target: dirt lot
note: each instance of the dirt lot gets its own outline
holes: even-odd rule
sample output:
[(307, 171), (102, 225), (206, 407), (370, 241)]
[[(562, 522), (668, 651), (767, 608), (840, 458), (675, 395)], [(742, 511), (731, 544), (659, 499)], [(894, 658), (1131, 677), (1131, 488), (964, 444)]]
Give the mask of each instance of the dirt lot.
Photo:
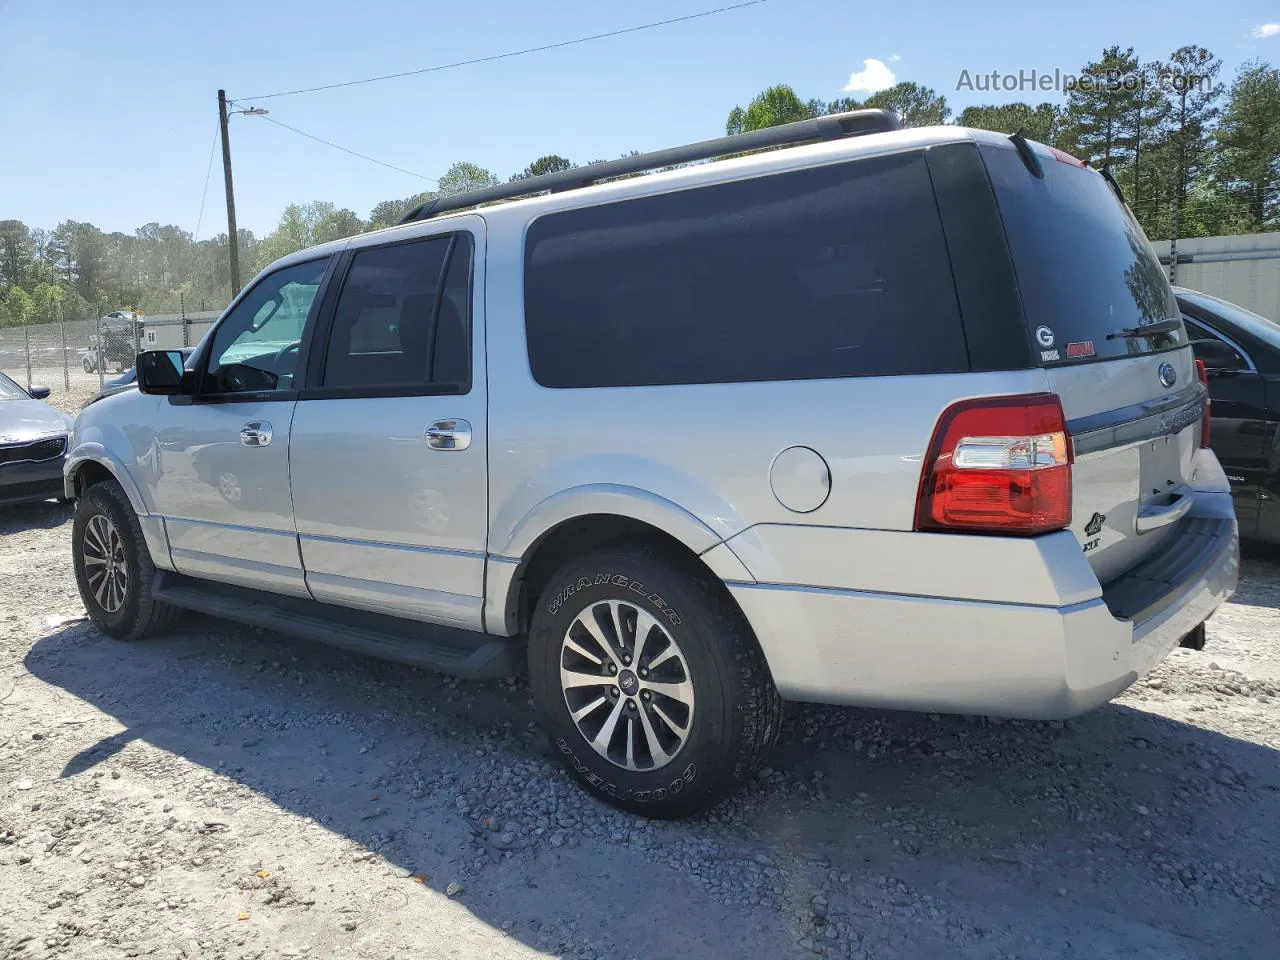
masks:
[(0, 511), (0, 958), (175, 958), (786, 957), (1276, 957), (1280, 907), (1280, 560), (1266, 555), (1247, 560), (1238, 599), (1211, 622), (1205, 652), (1181, 651), (1118, 702), (1070, 723), (1025, 723), (795, 706), (782, 743), (759, 783), (706, 819), (655, 824), (605, 808), (577, 791), (546, 754), (522, 683), (467, 684), (189, 615), (169, 637), (125, 646), (84, 623), (69, 560), (70, 511), (50, 504)]

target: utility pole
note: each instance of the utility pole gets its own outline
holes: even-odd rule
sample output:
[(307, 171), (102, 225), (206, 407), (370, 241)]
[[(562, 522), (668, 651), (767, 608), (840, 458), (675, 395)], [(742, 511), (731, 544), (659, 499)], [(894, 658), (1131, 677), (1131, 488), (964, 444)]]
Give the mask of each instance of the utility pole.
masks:
[(227, 210), (231, 284), (233, 299), (241, 290), (240, 270), (238, 255), (238, 241), (230, 150), (228, 135), (228, 115), (225, 91), (221, 89), (218, 92), (218, 102), (222, 149)]

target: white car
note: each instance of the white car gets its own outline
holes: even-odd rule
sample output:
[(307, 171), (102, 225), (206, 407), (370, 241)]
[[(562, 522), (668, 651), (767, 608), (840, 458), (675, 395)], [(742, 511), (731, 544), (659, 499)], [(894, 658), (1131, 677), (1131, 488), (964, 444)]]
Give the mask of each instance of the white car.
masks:
[(1228, 483), (1206, 439), (1207, 394), (1165, 273), (1113, 183), (1069, 156), (1021, 138), (950, 126), (903, 130), (886, 111), (855, 111), (430, 201), (399, 226), (301, 251), (267, 268), (225, 312), (185, 366), (177, 350), (140, 354), (137, 390), (106, 397), (79, 414), (65, 490), (79, 499), (72, 542), (79, 589), (94, 624), (124, 640), (163, 630), (184, 607), (468, 677), (494, 676), (527, 667), (541, 726), (570, 772), (591, 793), (627, 809), (665, 818), (704, 809), (750, 778), (776, 741), (784, 699), (1031, 718), (1065, 718), (1109, 701), (1180, 644), (1202, 645), (1205, 621), (1237, 585), (1237, 530)]

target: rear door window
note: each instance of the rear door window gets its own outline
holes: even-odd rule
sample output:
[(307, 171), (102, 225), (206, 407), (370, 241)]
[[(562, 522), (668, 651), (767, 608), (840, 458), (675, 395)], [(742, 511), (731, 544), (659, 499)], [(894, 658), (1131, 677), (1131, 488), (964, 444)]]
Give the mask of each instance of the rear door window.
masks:
[(1181, 316), (1164, 270), (1138, 224), (1098, 172), (1041, 155), (1044, 178), (1033, 177), (1012, 146), (983, 144), (981, 148), (994, 188), (1014, 264), (1034, 353), (1046, 365), (1130, 356), (1179, 347), (1188, 341), (1183, 330), (1153, 338), (1108, 337), (1122, 330)]
[(335, 306), (321, 384), (327, 388), (351, 388), (436, 387), (441, 392), (467, 393), (470, 379), (470, 290), (471, 240), (468, 233), (457, 234), (358, 250), (354, 255)]
[(929, 175), (921, 153), (906, 153), (698, 188), (550, 214), (534, 221), (527, 234), (525, 300), (528, 349), (533, 376), (543, 386), (564, 388), (810, 379), (967, 371), (968, 359), (950, 266)]

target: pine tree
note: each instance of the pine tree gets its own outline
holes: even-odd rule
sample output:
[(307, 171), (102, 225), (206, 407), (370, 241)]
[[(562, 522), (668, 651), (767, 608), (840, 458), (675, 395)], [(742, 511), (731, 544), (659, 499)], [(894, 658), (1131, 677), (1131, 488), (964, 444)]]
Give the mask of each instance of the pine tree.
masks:
[(1175, 162), (1171, 238), (1171, 280), (1176, 280), (1177, 258), (1176, 245), (1182, 229), (1182, 216), (1191, 182), (1199, 176), (1209, 151), (1212, 124), (1221, 113), (1218, 104), (1222, 90), (1217, 78), (1222, 62), (1202, 46), (1189, 45), (1176, 50), (1162, 67), (1161, 79), (1169, 90), (1171, 99), (1170, 134)]
[(1142, 87), (1137, 58), (1132, 47), (1122, 49), (1116, 45), (1104, 49), (1101, 60), (1084, 65), (1076, 87), (1068, 93), (1066, 124), (1073, 134), (1075, 150), (1096, 167), (1115, 166), (1130, 160), (1134, 147), (1131, 122)]
[(1135, 204), (1141, 202), (1145, 194), (1143, 176), (1143, 151), (1159, 141), (1165, 133), (1171, 107), (1168, 95), (1160, 82), (1159, 64), (1147, 63), (1138, 72), (1140, 87), (1135, 97), (1131, 115), (1133, 152), (1132, 175), (1132, 199)]
[(1250, 225), (1255, 230), (1265, 229), (1280, 218), (1280, 202), (1270, 199), (1280, 195), (1275, 183), (1280, 176), (1280, 70), (1254, 59), (1243, 64), (1230, 92), (1229, 101), (1216, 134), (1218, 150), (1217, 168), (1224, 185), (1248, 210)]

